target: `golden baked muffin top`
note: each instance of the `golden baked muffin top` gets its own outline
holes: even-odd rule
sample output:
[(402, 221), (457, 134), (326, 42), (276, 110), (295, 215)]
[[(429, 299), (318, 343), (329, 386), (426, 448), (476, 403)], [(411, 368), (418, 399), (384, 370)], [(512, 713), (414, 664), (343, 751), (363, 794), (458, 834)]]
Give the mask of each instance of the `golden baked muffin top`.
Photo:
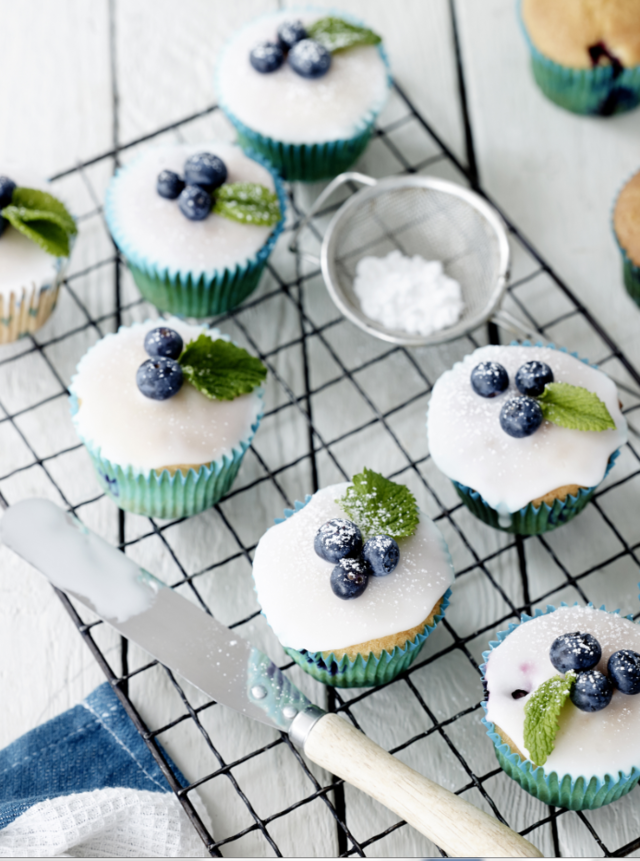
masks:
[(614, 229), (619, 242), (633, 263), (640, 266), (640, 171), (629, 180), (620, 193), (615, 206), (614, 215)]
[(522, 0), (522, 14), (526, 29), (536, 48), (548, 58), (564, 66), (575, 68), (590, 68), (595, 65), (619, 62), (623, 66), (628, 67), (640, 64), (640, 0)]

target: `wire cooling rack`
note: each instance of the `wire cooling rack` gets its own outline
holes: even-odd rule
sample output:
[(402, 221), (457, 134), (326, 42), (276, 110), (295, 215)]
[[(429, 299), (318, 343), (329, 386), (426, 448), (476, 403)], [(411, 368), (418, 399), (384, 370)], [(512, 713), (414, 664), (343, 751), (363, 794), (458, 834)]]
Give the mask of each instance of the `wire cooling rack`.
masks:
[[(313, 700), (345, 716), (392, 752), (520, 831), (549, 855), (625, 856), (640, 850), (640, 821), (633, 811), (634, 793), (602, 810), (576, 813), (546, 806), (530, 798), (498, 768), (480, 722), (482, 693), (478, 665), (489, 640), (525, 610), (564, 600), (621, 606), (624, 612), (636, 612), (640, 526), (634, 514), (640, 463), (634, 435), (588, 508), (573, 522), (545, 536), (523, 538), (497, 533), (472, 518), (431, 462), (425, 443), (424, 415), (432, 385), (440, 373), (475, 347), (500, 337), (492, 325), (449, 345), (411, 351), (372, 340), (343, 320), (329, 301), (318, 271), (287, 251), (292, 229), (317, 195), (318, 188), (289, 187), (289, 220), (258, 291), (236, 310), (214, 322), (260, 357), (269, 369), (269, 399), (265, 416), (233, 490), (215, 509), (189, 521), (160, 522), (118, 513), (120, 548), (142, 562), (146, 545), (154, 544), (154, 573), (271, 653)], [(306, 493), (350, 476), (365, 464), (411, 485), (423, 509), (439, 524), (452, 550), (457, 576), (451, 609), (413, 666), (398, 679), (380, 689), (326, 690), (286, 660), (259, 613), (250, 583), (251, 555), (269, 520)], [(213, 856), (247, 854), (433, 855), (439, 851), (387, 811), (303, 759), (286, 737), (265, 728), (247, 731), (245, 748), (229, 750), (225, 720), (243, 722), (122, 640), (117, 671), (101, 646), (106, 626), (57, 593)], [(31, 417), (64, 403), (70, 373), (89, 343), (118, 326), (154, 313), (139, 297), (103, 226), (100, 200), (115, 163), (153, 139), (206, 139), (221, 115), (214, 106), (52, 177), (61, 194), (85, 194), (81, 233), (91, 236), (79, 268), (64, 281), (54, 336), (39, 334), (0, 354), (0, 375), (32, 374), (35, 362), (47, 367), (52, 383), (34, 403), (0, 395), (0, 432), (10, 424), (28, 455), (0, 478), (0, 498), (10, 503), (21, 497), (18, 479), (33, 469), (81, 519), (100, 499), (86, 463), (88, 491), (70, 495), (61, 476), (82, 448), (66, 430), (44, 455)], [(630, 424), (640, 404), (640, 373), (519, 230), (506, 219), (515, 261), (504, 307), (544, 340), (564, 345), (599, 364), (617, 381)], [(360, 168), (376, 176), (416, 171), (439, 175), (479, 188), (471, 150), (470, 167), (463, 166), (397, 86)], [(157, 746), (159, 741), (180, 762), (180, 745), (186, 731), (195, 733), (203, 755), (189, 768), (189, 784), (182, 787)], [(208, 828), (194, 790), (234, 807), (235, 815)], [(173, 698), (171, 717), (156, 724), (141, 715), (154, 688)], [(287, 803), (266, 809), (264, 775), (276, 776), (291, 790)], [(336, 202), (313, 219), (306, 247), (315, 251)], [(310, 845), (305, 816), (322, 822), (320, 844)], [(107, 293), (92, 295), (97, 273), (109, 272)], [(295, 819), (295, 846), (282, 822)]]

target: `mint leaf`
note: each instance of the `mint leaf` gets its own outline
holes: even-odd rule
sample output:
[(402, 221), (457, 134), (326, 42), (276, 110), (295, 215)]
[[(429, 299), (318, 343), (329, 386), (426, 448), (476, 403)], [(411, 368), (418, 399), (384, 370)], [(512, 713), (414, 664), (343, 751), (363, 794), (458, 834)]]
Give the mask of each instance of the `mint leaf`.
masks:
[(559, 728), (558, 718), (576, 680), (575, 672), (569, 671), (565, 677), (558, 675), (543, 682), (535, 691), (525, 705), (524, 743), (535, 766), (543, 765), (554, 748), (555, 738)]
[(62, 203), (56, 198), (46, 192), (33, 189), (18, 187), (13, 192), (11, 204), (3, 209), (0, 214), (9, 221), (11, 225), (40, 246), (48, 253), (58, 257), (65, 257), (69, 255), (69, 238), (77, 233), (75, 222)]
[(212, 399), (225, 400), (232, 400), (240, 395), (252, 392), (266, 378), (267, 370), (260, 360), (252, 356), (245, 350), (223, 339), (214, 340), (202, 332), (197, 339), (188, 343), (179, 358), (185, 378), (203, 394)]
[(255, 183), (232, 183), (223, 185), (215, 191), (215, 199), (212, 212), (241, 223), (262, 226), (273, 226), (281, 219), (281, 213), (277, 195), (265, 186)]
[(336, 501), (359, 527), (365, 536), (385, 534), (395, 538), (408, 537), (414, 533), (419, 522), (418, 507), (414, 496), (405, 485), (398, 484), (369, 469), (365, 468), (362, 473), (355, 475), (344, 497)]
[(538, 399), (543, 413), (544, 418), (560, 426), (583, 431), (602, 431), (608, 429), (615, 429), (616, 426), (604, 402), (594, 393), (584, 388), (561, 382), (555, 382), (546, 385), (545, 389)]
[(367, 28), (358, 26), (339, 18), (330, 16), (318, 20), (306, 28), (308, 33), (309, 37), (319, 42), (332, 53), (356, 46), (379, 44), (382, 40), (375, 32)]

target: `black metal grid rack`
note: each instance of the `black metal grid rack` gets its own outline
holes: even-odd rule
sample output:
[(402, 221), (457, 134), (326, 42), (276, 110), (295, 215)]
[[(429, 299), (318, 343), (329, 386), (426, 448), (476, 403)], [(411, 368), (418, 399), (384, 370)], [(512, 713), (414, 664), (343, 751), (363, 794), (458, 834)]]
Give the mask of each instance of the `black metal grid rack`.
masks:
[[(495, 633), (533, 606), (562, 600), (600, 603), (614, 577), (619, 584), (611, 599), (625, 595), (624, 612), (635, 609), (640, 529), (630, 513), (640, 469), (640, 454), (633, 436), (587, 510), (574, 522), (549, 535), (524, 539), (494, 532), (471, 518), (432, 463), (420, 433), (429, 392), (437, 375), (476, 346), (500, 336), (492, 325), (445, 347), (411, 351), (371, 341), (344, 321), (329, 302), (318, 274), (286, 250), (292, 228), (311, 198), (307, 190), (289, 187), (290, 219), (258, 291), (236, 310), (215, 322), (258, 355), (270, 370), (269, 388), (275, 393), (235, 486), (211, 515), (225, 532), (225, 553), (213, 548), (196, 571), (182, 564), (175, 522), (161, 523), (119, 514), (119, 544), (129, 554), (152, 538), (168, 563), (164, 577), (207, 611), (217, 612), (207, 583), (218, 575), (246, 577), (239, 604), (222, 619), (253, 639), (260, 619), (247, 576), (256, 536), (244, 526), (255, 493), (268, 500), (275, 516), (297, 496), (350, 475), (365, 463), (412, 485), (421, 505), (442, 528), (455, 556), (457, 578), (450, 612), (409, 671), (384, 688), (326, 692), (328, 706), (368, 732), (374, 710), (384, 726), (391, 702), (402, 711), (402, 738), (375, 727), (380, 743), (413, 762), (422, 745), (438, 741), (438, 756), (455, 761), (461, 777), (452, 788), (529, 837), (551, 855), (569, 854), (577, 833), (588, 855), (625, 856), (640, 850), (640, 835), (612, 826), (603, 811), (576, 813), (536, 804), (525, 809), (516, 802), (524, 793), (513, 783), (514, 806), (507, 811), (495, 801), (497, 787), (510, 779), (496, 766), (491, 745), (480, 724), (482, 695), (478, 668), (481, 653)], [(332, 824), (327, 837), (341, 855), (387, 854), (403, 823), (358, 812), (350, 788), (308, 766), (286, 737), (277, 735), (230, 758), (223, 753), (224, 739), (207, 725), (207, 716), (219, 708), (154, 662), (134, 661), (125, 640), (120, 647), (121, 666), (116, 672), (99, 642), (105, 627), (58, 593), (79, 631), (146, 742), (212, 855), (237, 854), (247, 837), (259, 839), (256, 854), (293, 854), (291, 845), (280, 846), (277, 827), (282, 818), (323, 808)], [(38, 356), (56, 381), (40, 401), (17, 408), (0, 396), (0, 426), (10, 424), (30, 454), (21, 465), (0, 476), (0, 500), (13, 502), (12, 481), (28, 470), (38, 470), (41, 478), (79, 517), (101, 497), (68, 498), (57, 466), (83, 447), (73, 442), (42, 455), (31, 439), (26, 416), (65, 398), (69, 365), (59, 360), (64, 351), (78, 359), (86, 347), (83, 336), (94, 339), (150, 309), (129, 286), (122, 262), (112, 247), (69, 276), (63, 285), (61, 303), (72, 309), (74, 325), (45, 340), (37, 334), (0, 359), (0, 375)], [(513, 224), (507, 223), (516, 261), (505, 305), (543, 339), (563, 343), (598, 363), (618, 381), (630, 423), (640, 404), (640, 374), (595, 319)], [(377, 129), (363, 168), (378, 173), (430, 171), (477, 187), (476, 169), (463, 166), (396, 85), (391, 108)], [(217, 109), (210, 108), (53, 177), (53, 183), (82, 182), (93, 201), (81, 218), (86, 224), (102, 222), (99, 187), (122, 153), (154, 138), (187, 134), (191, 127), (202, 137)], [(260, 814), (246, 766), (259, 769), (279, 749), (279, 766), (298, 778), (299, 795), (282, 809)], [(237, 796), (245, 823), (236, 829), (208, 831), (192, 801), (193, 791), (213, 784)], [(171, 735), (189, 723), (201, 738), (203, 765), (188, 787), (181, 787), (156, 744), (171, 745)], [(136, 686), (149, 675), (174, 689), (177, 709), (172, 719), (153, 727), (143, 719)], [(101, 310), (86, 297), (93, 275), (106, 267), (113, 272), (113, 303)], [(332, 393), (344, 388), (352, 404), (348, 423), (332, 414)], [(270, 456), (261, 446), (261, 434), (284, 435), (289, 424), (296, 443), (272, 447)], [(300, 673), (295, 679), (320, 703), (325, 689)], [(313, 220), (310, 241), (316, 243), (334, 204)], [(402, 380), (402, 386), (376, 388), (381, 368)], [(459, 676), (466, 693), (441, 691), (443, 677)], [(297, 378), (288, 377), (283, 355), (297, 355)], [(318, 351), (335, 371), (316, 378)], [(632, 819), (632, 795), (616, 803), (616, 810)], [(301, 825), (298, 854), (310, 852)], [(438, 851), (423, 840), (420, 855)], [(574, 552), (584, 537), (587, 551)]]

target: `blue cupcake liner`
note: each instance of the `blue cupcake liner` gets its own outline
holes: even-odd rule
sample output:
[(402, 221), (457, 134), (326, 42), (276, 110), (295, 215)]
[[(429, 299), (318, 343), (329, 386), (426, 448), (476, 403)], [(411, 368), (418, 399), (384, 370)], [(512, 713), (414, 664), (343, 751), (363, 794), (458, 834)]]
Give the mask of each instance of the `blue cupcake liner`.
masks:
[[(614, 223), (614, 217), (615, 209), (619, 196), (626, 184), (626, 182), (617, 193), (611, 212), (611, 216), (610, 220), (612, 232), (623, 261), (623, 280), (626, 289), (631, 298), (640, 306), (640, 267), (632, 261), (627, 252), (621, 244), (616, 233)], [(637, 174), (637, 170), (627, 181)]]
[[(440, 600), (440, 608), (431, 625), (425, 625), (413, 640), (407, 640), (404, 647), (396, 646), (391, 653), (384, 649), (378, 656), (371, 652), (367, 655), (359, 654), (353, 662), (346, 654), (337, 659), (334, 653), (314, 652), (283, 647), (286, 653), (304, 670), (315, 679), (325, 684), (336, 687), (368, 687), (390, 682), (413, 663), (429, 635), (434, 631), (438, 623), (443, 619), (451, 597), (451, 590), (449, 587)], [(304, 503), (296, 501), (293, 509), (284, 509), (284, 518), (276, 518), (275, 524), (281, 523), (305, 507), (312, 497), (307, 494)], [(446, 543), (442, 537), (442, 543), (453, 569), (453, 564)]]
[[(371, 109), (354, 124), (355, 134), (349, 138), (315, 143), (298, 144), (280, 141), (253, 130), (239, 119), (223, 98), (219, 78), (219, 62), (215, 74), (215, 85), (220, 108), (236, 129), (240, 146), (253, 158), (253, 153), (262, 155), (282, 177), (289, 181), (302, 181), (309, 182), (330, 179), (347, 170), (358, 158), (366, 148), (371, 136), (376, 120), (386, 101), (386, 96), (375, 108)], [(320, 16), (335, 15), (363, 27), (363, 21), (341, 11), (311, 7), (289, 9), (293, 16), (302, 11), (316, 11)], [(392, 83), (389, 60), (382, 44), (376, 46), (387, 70), (388, 89)], [(268, 13), (261, 18), (273, 17), (274, 13)], [(234, 42), (231, 38), (224, 51)]]
[[(524, 760), (504, 742), (496, 730), (495, 724), (486, 718), (487, 706), (486, 700), (482, 705), (485, 712), (482, 722), (487, 729), (487, 734), (493, 743), (497, 758), (504, 771), (532, 795), (547, 804), (573, 810), (594, 809), (612, 802), (631, 791), (640, 779), (640, 767), (635, 767), (628, 773), (607, 774), (603, 777), (583, 775), (574, 776), (569, 774), (559, 775), (554, 771), (545, 771), (544, 766), (536, 766), (528, 759)], [(489, 641), (489, 650), (483, 652), (484, 663), (480, 667), (484, 683), (487, 662), (491, 653), (515, 629), (534, 618), (554, 612), (556, 607), (548, 604), (545, 610), (536, 609), (533, 615), (521, 614), (521, 623), (510, 623), (507, 630), (498, 632), (496, 640)], [(613, 615), (619, 615), (617, 611), (608, 611)], [(607, 610), (603, 604), (599, 609)], [(560, 606), (570, 606), (563, 602)], [(631, 621), (633, 616), (627, 616)], [(572, 606), (579, 606), (577, 602)]]
[[(93, 462), (99, 483), (106, 495), (121, 509), (145, 516), (167, 519), (193, 516), (213, 506), (228, 492), (240, 468), (245, 452), (249, 447), (258, 428), (263, 414), (263, 405), (251, 428), (250, 433), (233, 447), (230, 454), (225, 454), (219, 459), (200, 466), (198, 470), (191, 468), (186, 472), (177, 469), (172, 475), (168, 469), (159, 470), (143, 470), (130, 465), (117, 464), (102, 456), (100, 447), (95, 441), (87, 439), (79, 431), (77, 417), (79, 407), (77, 394), (74, 389), (77, 373), (70, 383), (70, 406), (73, 423), (81, 441), (85, 446)], [(263, 399), (263, 389), (254, 390)], [(116, 334), (110, 333), (104, 338), (113, 338)], [(208, 330), (213, 334), (221, 334), (216, 330)], [(81, 369), (82, 359), (78, 366), (78, 373)], [(131, 328), (123, 326), (119, 330)], [(85, 356), (91, 352), (92, 346)]]
[[(529, 503), (518, 511), (507, 514), (500, 513), (490, 505), (477, 491), (455, 480), (451, 480), (461, 500), (472, 513), (485, 523), (504, 532), (522, 535), (536, 535), (548, 532), (568, 522), (584, 509), (599, 485), (605, 479), (620, 453), (619, 448), (610, 455), (602, 481), (590, 488), (580, 488), (575, 496), (567, 495), (564, 500), (556, 499), (551, 507), (544, 502), (537, 507)], [(526, 340), (521, 342), (512, 340), (511, 346), (531, 346), (552, 348), (570, 355), (590, 366), (597, 369), (596, 365), (563, 347), (557, 347), (551, 343), (545, 344), (539, 341), (535, 345)]]
[(625, 68), (616, 76), (612, 66), (596, 66), (591, 69), (576, 69), (556, 63), (543, 55), (533, 43), (526, 29), (522, 14), (522, 0), (518, 1), (518, 14), (522, 30), (531, 54), (532, 69), (535, 81), (544, 94), (557, 105), (575, 113), (589, 115), (607, 116), (628, 111), (640, 105), (640, 65)]
[(116, 215), (114, 190), (119, 179), (126, 175), (131, 165), (119, 168), (109, 185), (105, 197), (104, 212), (108, 227), (114, 241), (125, 258), (135, 282), (143, 296), (160, 311), (178, 316), (200, 319), (221, 314), (237, 306), (256, 289), (265, 265), (283, 228), (286, 214), (286, 194), (281, 180), (269, 162), (259, 154), (245, 150), (247, 156), (258, 162), (269, 171), (273, 179), (281, 211), (281, 218), (255, 256), (230, 268), (194, 271), (164, 266), (152, 258), (139, 253), (134, 243), (129, 240)]

